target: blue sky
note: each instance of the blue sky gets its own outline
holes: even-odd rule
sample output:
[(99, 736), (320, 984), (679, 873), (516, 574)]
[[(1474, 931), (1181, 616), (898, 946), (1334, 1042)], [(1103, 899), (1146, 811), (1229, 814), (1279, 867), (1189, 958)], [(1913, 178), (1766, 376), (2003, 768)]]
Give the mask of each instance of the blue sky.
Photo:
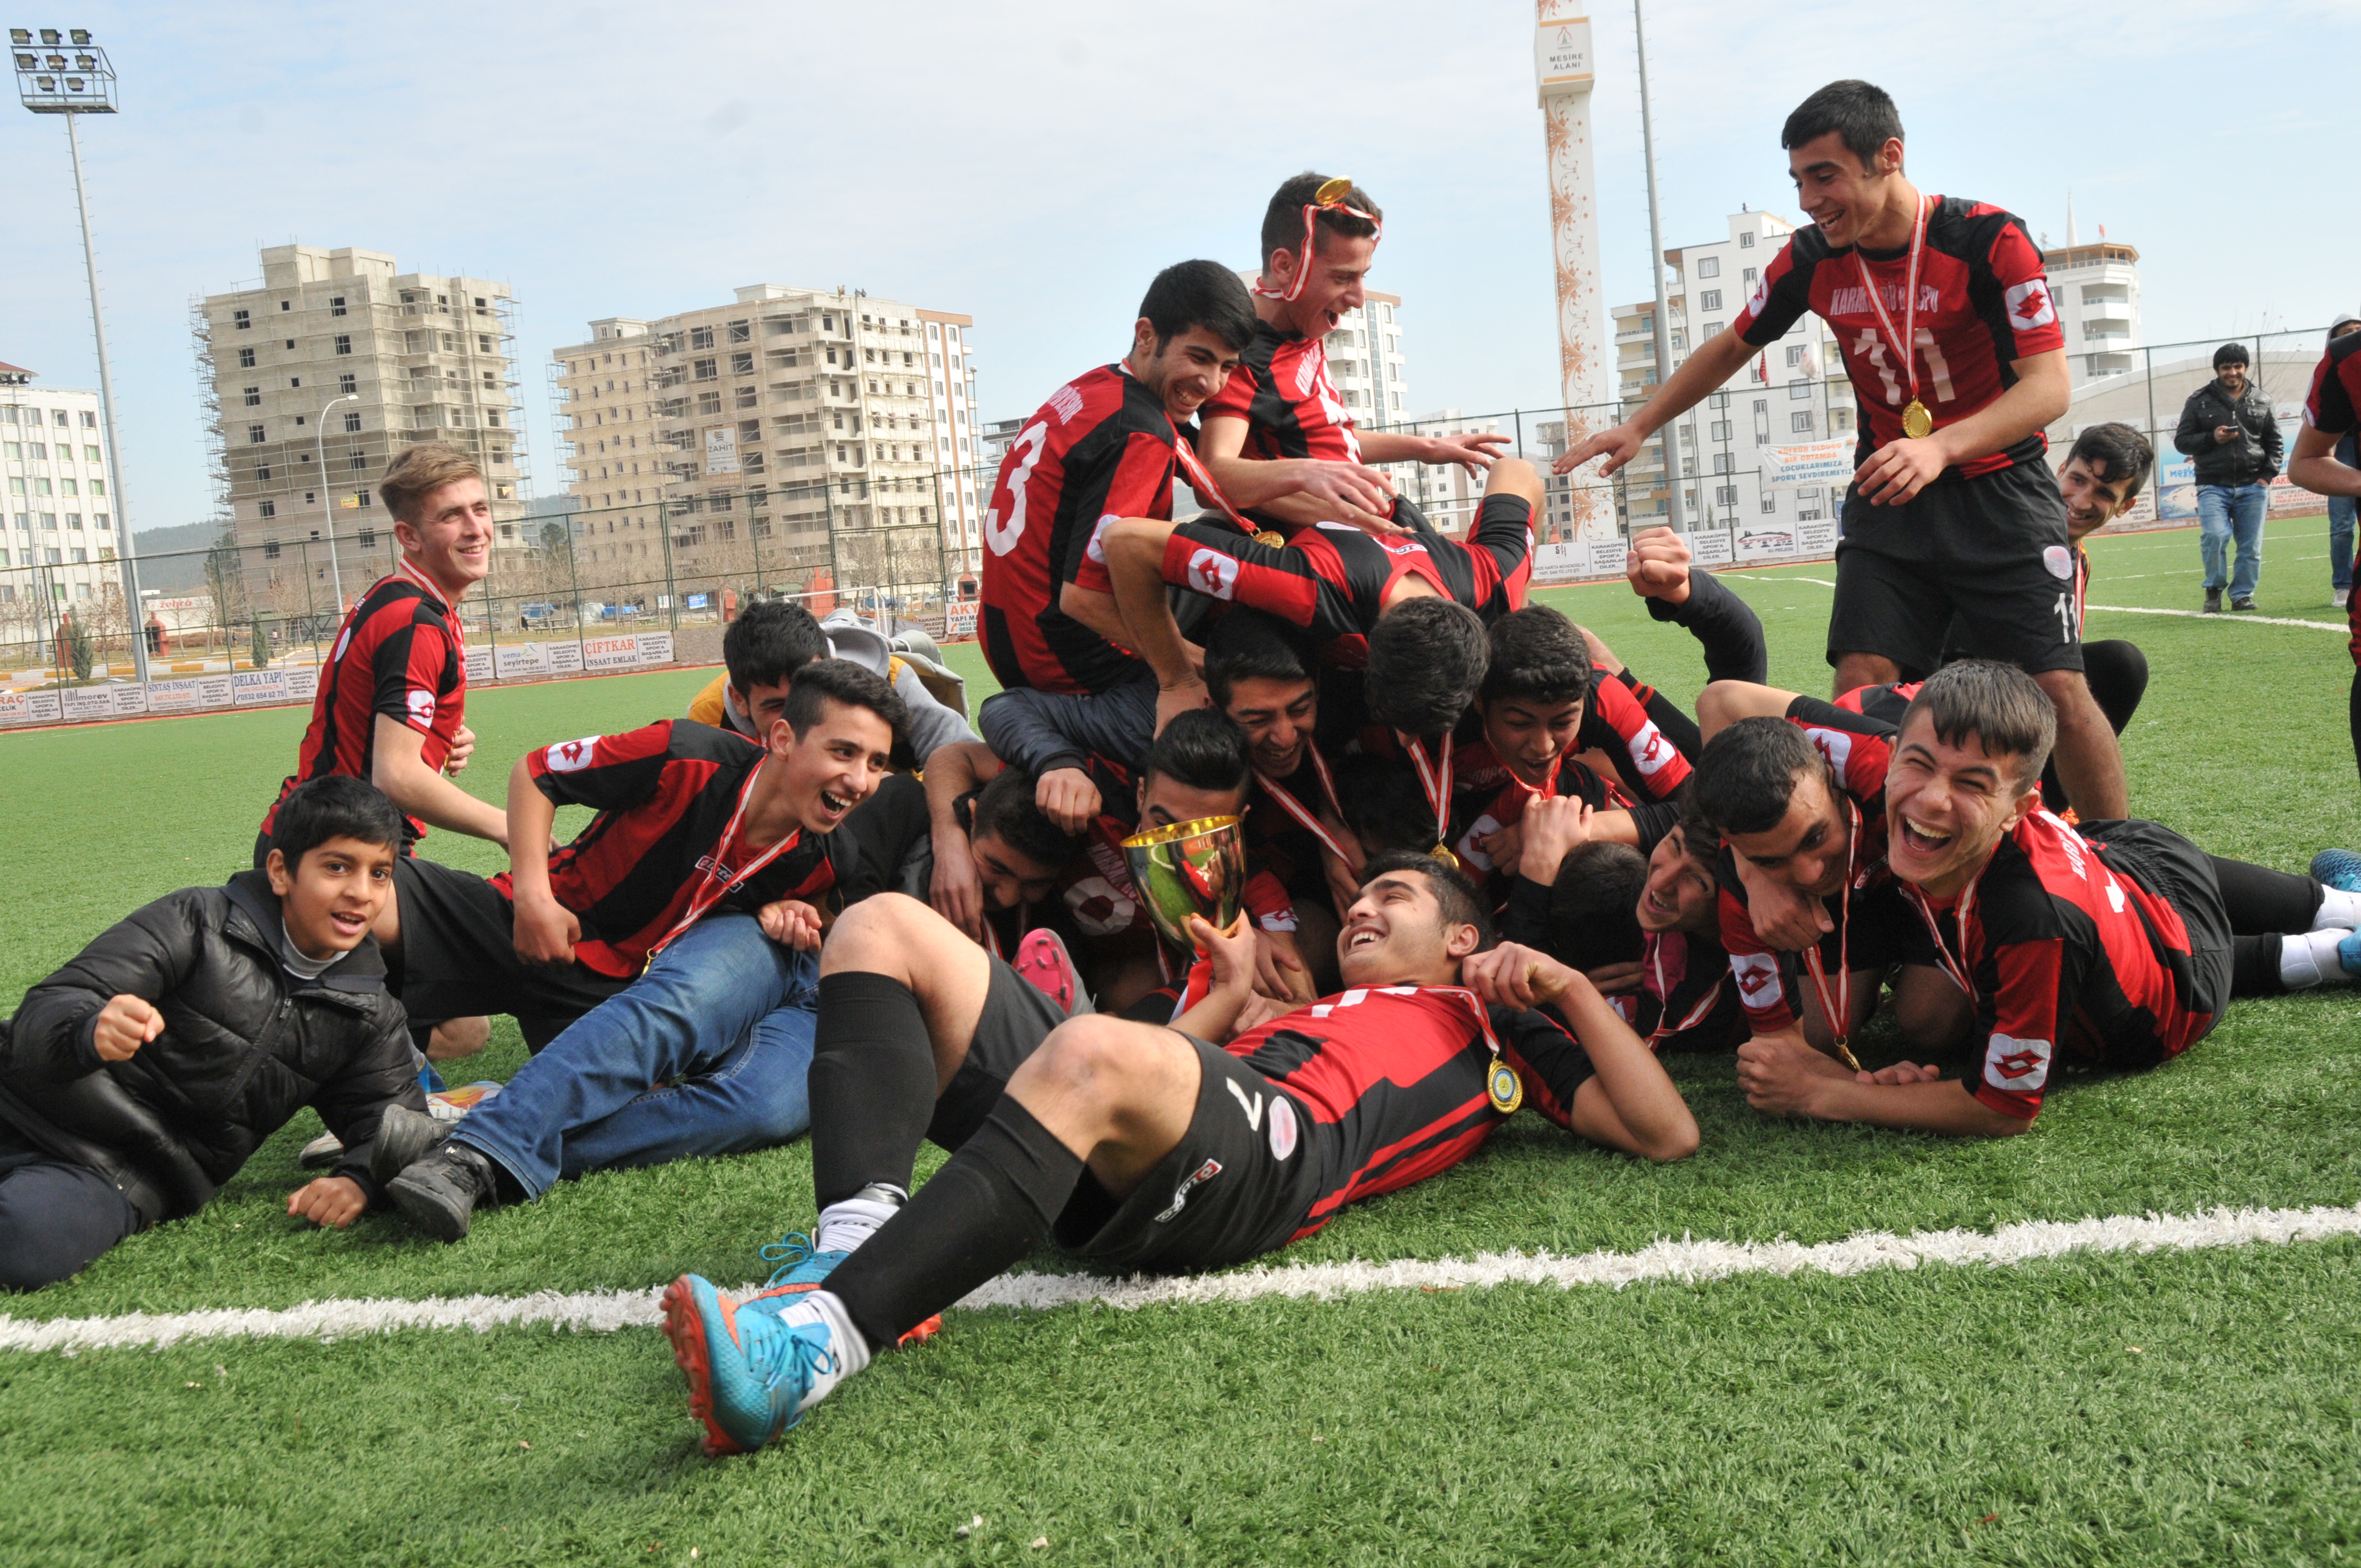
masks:
[[(1278, 179), (1309, 166), (1356, 176), (1389, 212), (1374, 286), (1403, 295), (1413, 402), (1480, 411), (1552, 400), (1555, 363), (1540, 118), (1532, 86), (1530, 4), (1311, 4), (903, 5), (533, 4), (337, 7), (222, 2), (199, 8), (89, 4), (11, 23), (91, 27), (117, 65), (125, 113), (83, 126), (136, 528), (202, 520), (210, 506), (186, 318), (190, 298), (258, 277), (257, 248), (289, 241), (391, 250), (404, 268), (503, 278), (519, 295), (533, 465), (544, 494), (559, 488), (541, 364), (596, 315), (652, 314), (724, 300), (741, 283), (843, 284), (974, 316), (984, 415), (1025, 413), (1067, 376), (1121, 352), (1139, 292), (1158, 266), (1194, 255), (1248, 264), (1261, 207)], [(2062, 245), (2069, 188), (2082, 227), (2139, 247), (2150, 341), (2319, 323), (2361, 302), (2361, 206), (2348, 193), (2349, 61), (2361, 39), (2361, 8), (2315, 0), (2084, 0), (2075, 5), (1657, 2), (1648, 14), (1667, 246), (1714, 237), (1741, 203), (1792, 212), (1776, 131), (1789, 107), (1827, 79), (1866, 75), (1896, 94), (1921, 186), (2004, 203)], [(95, 385), (81, 256), (60, 122), (1, 114), (0, 359), (38, 368), (49, 386)], [(1609, 298), (1647, 293), (1646, 220), (1628, 7), (1594, 11), (1601, 81), (1594, 100)]]

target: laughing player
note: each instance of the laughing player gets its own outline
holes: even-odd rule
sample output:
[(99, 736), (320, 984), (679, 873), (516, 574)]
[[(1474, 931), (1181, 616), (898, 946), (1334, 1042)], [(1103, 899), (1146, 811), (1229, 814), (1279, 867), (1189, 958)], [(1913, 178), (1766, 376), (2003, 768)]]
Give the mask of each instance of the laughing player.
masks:
[[(1424, 1180), (1466, 1157), (1528, 1097), (1552, 1120), (1598, 1145), (1653, 1159), (1682, 1158), (1697, 1146), (1696, 1123), (1661, 1067), (1583, 976), (1527, 948), (1490, 948), (1489, 924), (1463, 877), (1421, 856), (1376, 861), (1338, 945), (1348, 992), (1239, 1031), (1252, 973), (1246, 942), (1197, 921), (1194, 934), (1213, 953), (1213, 991), (1169, 1029), (1096, 1015), (1064, 1020), (1047, 999), (924, 906), (889, 894), (849, 910), (823, 955), (821, 1052), (814, 1061), (816, 1249), (758, 1295), (734, 1300), (697, 1276), (684, 1276), (665, 1292), (666, 1324), (709, 1453), (764, 1447), (879, 1351), (1025, 1257), (1050, 1235), (1113, 1270), (1182, 1270), (1237, 1264), (1317, 1232), (1345, 1204)], [(921, 1190), (905, 1200), (924, 1139), (957, 1151)]]

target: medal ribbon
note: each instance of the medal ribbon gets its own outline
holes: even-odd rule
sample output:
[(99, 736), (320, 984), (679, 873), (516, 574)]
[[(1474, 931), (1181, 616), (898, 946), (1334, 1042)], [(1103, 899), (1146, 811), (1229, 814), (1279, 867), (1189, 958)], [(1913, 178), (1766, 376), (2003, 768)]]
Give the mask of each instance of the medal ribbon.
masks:
[(413, 567), (405, 555), (397, 562), (396, 572), (424, 589), (446, 616), (449, 629), (454, 639), (464, 651), (465, 646), (464, 627), (451, 602), (433, 581)]
[[(1289, 816), (1309, 831), (1342, 861), (1349, 866), (1352, 861), (1336, 839), (1312, 812), (1271, 777), (1257, 771), (1256, 775), (1265, 793)], [(1307, 742), (1307, 751), (1325, 802), (1340, 824), (1345, 820), (1330, 770), (1315, 742)]]
[(1196, 455), (1188, 438), (1176, 433), (1174, 449), (1177, 459), (1191, 489), (1201, 500), (1209, 502), (1231, 522), (1248, 535), (1257, 532), (1231, 504)]
[[(1352, 182), (1345, 178), (1327, 181), (1315, 194), (1315, 200), (1303, 206), (1303, 236), (1300, 256), (1301, 259), (1294, 282), (1284, 291), (1267, 288), (1258, 278), (1251, 291), (1258, 296), (1291, 302), (1300, 297), (1307, 282), (1315, 246), (1315, 225), (1318, 213), (1332, 210), (1369, 222), (1378, 230), (1372, 239), (1382, 239), (1382, 222), (1377, 217), (1344, 204), (1344, 197), (1351, 193)], [(1334, 199), (1323, 199), (1331, 190), (1338, 190)]]
[(1853, 248), (1856, 264), (1871, 305), (1887, 339), (1896, 345), (1908, 383), (1908, 401), (1917, 402), (1918, 377), (1915, 341), (1915, 309), (1925, 232), (1932, 199), (1921, 196), (1907, 258), (1904, 329), (1899, 339), (1858, 245)]
[(1422, 741), (1416, 738), (1397, 731), (1397, 736), (1412, 762), (1423, 789), (1435, 807), (1437, 816), (1437, 845), (1446, 845), (1454, 769), (1455, 750), (1449, 734), (1443, 738), (1443, 755), (1439, 770), (1429, 761)]
[(1695, 1027), (1704, 1020), (1719, 1000), (1719, 984), (1708, 988), (1701, 1000), (1676, 1024), (1668, 1021), (1673, 989), (1666, 980), (1663, 964), (1664, 937), (1653, 934), (1649, 942), (1649, 958), (1658, 996), (1668, 1010), (1660, 1015), (1660, 1022), (1645, 1043), (1653, 1052), (1662, 1040)]
[(738, 839), (753, 785), (762, 770), (758, 764), (741, 786), (737, 804), (708, 859), (708, 864), (685, 914), (648, 952), (651, 959), (696, 922), (715, 904), (738, 885), (741, 885), (778, 856), (799, 842), (802, 830), (800, 827), (779, 842), (763, 850), (738, 872), (716, 878), (715, 870), (726, 869), (731, 850)]
[(1817, 942), (1805, 951), (1806, 967), (1815, 987), (1840, 1056), (1858, 1071), (1859, 1065), (1849, 1049), (1850, 1018), (1850, 981), (1849, 945), (1850, 899), (1860, 837), (1860, 815), (1858, 806), (1849, 795), (1844, 797), (1849, 817), (1849, 839), (1845, 883), (1838, 917), (1840, 970), (1834, 1003), (1830, 998)]
[(1965, 961), (1967, 954), (1966, 932), (1983, 870), (1989, 868), (1989, 860), (1985, 868), (1981, 868), (1960, 894), (1956, 910), (1956, 922), (1960, 936), (1960, 951), (1956, 958), (1943, 938), (1937, 917), (1919, 889), (1905, 883), (1903, 892), (1927, 927), (1943, 969), (1962, 992), (1972, 1000), (1974, 992)]

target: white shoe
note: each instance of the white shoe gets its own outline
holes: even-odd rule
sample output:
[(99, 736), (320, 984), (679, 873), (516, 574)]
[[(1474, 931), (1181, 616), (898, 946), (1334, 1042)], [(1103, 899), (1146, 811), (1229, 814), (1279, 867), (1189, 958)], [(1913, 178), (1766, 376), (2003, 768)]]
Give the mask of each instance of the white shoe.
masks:
[(2332, 603), (2335, 608), (2344, 609), (2348, 608), (2350, 589), (2336, 589), (2332, 592)]

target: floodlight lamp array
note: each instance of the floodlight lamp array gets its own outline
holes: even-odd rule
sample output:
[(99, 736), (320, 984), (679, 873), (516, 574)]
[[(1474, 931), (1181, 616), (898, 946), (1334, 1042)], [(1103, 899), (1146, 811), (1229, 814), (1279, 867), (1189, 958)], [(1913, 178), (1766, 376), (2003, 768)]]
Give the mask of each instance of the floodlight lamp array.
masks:
[(93, 46), (88, 29), (10, 28), (9, 38), (20, 100), (30, 112), (52, 114), (109, 114), (116, 112), (115, 74), (104, 50)]

